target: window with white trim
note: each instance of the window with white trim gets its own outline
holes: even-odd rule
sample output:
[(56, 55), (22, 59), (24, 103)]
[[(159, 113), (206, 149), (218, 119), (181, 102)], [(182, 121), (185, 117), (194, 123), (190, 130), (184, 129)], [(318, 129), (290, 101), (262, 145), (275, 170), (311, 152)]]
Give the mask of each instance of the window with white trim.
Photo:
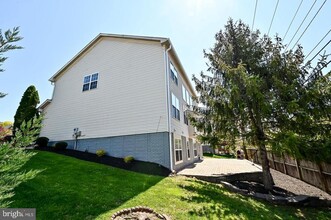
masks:
[(85, 76), (83, 82), (83, 86), (82, 90), (83, 92), (86, 91), (90, 90), (95, 89), (97, 88), (98, 80), (98, 73), (96, 73), (89, 75)]
[(180, 139), (176, 138), (175, 139), (175, 162), (178, 162), (183, 161), (182, 150), (182, 140), (179, 138)]
[(193, 147), (194, 149), (194, 157), (197, 157), (198, 156), (197, 143), (194, 143)]
[(180, 120), (179, 102), (178, 98), (172, 93), (172, 117), (177, 119)]
[(190, 106), (192, 106), (192, 99), (188, 91), (185, 87), (186, 86), (182, 85), (182, 96), (184, 101)]
[(182, 87), (182, 96), (185, 101), (186, 101), (186, 91), (185, 93), (186, 90), (183, 84)]
[(190, 148), (189, 141), (187, 141), (187, 157), (189, 161), (191, 158), (190, 152)]
[(172, 63), (173, 62), (170, 62), (170, 66), (171, 78), (176, 84), (177, 86), (178, 84), (178, 74), (176, 69)]
[(182, 86), (182, 96), (184, 101), (187, 102), (187, 91), (185, 87), (184, 86), (183, 84)]
[(189, 122), (187, 114), (185, 110), (186, 108), (187, 110), (187, 107), (184, 103), (183, 108), (183, 114), (184, 118), (183, 116), (184, 120), (184, 122), (187, 126), (189, 123)]

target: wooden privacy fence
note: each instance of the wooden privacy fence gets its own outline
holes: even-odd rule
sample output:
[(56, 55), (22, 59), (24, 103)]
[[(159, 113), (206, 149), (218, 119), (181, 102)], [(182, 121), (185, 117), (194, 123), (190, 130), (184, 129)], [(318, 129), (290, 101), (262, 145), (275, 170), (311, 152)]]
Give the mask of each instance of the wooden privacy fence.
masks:
[[(304, 160), (298, 160), (285, 154), (279, 155), (274, 154), (270, 151), (267, 152), (269, 161), (270, 167), (276, 170), (301, 180), (319, 188), (331, 194), (331, 165), (323, 162), (319, 164), (310, 161)], [(251, 160), (255, 163), (261, 164), (261, 159), (257, 149), (247, 149), (248, 156), (250, 160)]]

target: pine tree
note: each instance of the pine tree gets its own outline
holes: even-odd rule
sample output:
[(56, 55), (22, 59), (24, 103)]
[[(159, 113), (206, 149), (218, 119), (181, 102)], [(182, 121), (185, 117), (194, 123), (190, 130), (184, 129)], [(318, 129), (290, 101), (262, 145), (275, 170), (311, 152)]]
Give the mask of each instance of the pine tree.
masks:
[[(24, 165), (35, 153), (26, 151), (23, 147), (30, 145), (34, 142), (40, 130), (42, 117), (34, 117), (37, 113), (36, 106), (39, 102), (39, 98), (38, 93), (33, 86), (29, 87), (21, 102), (22, 106), (20, 105), (15, 121), (17, 130), (14, 139), (10, 142), (0, 142), (0, 207), (3, 208), (8, 207), (12, 201), (10, 200), (14, 195), (14, 190), (19, 184), (28, 180), (36, 176), (39, 171), (37, 170), (32, 170), (26, 171), (22, 169)], [(12, 31), (8, 29), (3, 35), (0, 28), (0, 67), (7, 58), (3, 56), (5, 52), (16, 49), (21, 49), (22, 47), (14, 45), (13, 43), (22, 39), (23, 38), (18, 36), (19, 28), (15, 27)], [(6, 94), (0, 92), (0, 98), (4, 97)], [(0, 72), (5, 71), (0, 68)]]
[[(2, 72), (5, 70), (1, 68), (1, 66), (8, 57), (4, 57), (3, 54), (8, 51), (18, 49), (22, 49), (22, 47), (20, 46), (14, 45), (13, 43), (18, 41), (22, 39), (22, 37), (18, 36), (19, 32), (19, 28), (17, 27), (13, 28), (13, 30), (7, 30), (3, 36), (1, 29), (0, 30), (0, 72)], [(0, 92), (0, 98), (2, 98), (7, 95), (7, 94)]]
[(40, 130), (42, 117), (36, 117), (27, 122), (23, 122), (20, 129), (18, 129), (14, 138), (11, 142), (5, 142), (0, 144), (0, 207), (3, 208), (8, 207), (11, 202), (11, 199), (14, 195), (14, 190), (19, 184), (35, 177), (40, 171), (38, 170), (31, 170), (27, 171), (22, 169), (24, 165), (32, 156), (36, 154), (35, 152), (28, 151), (22, 148), (29, 145), (34, 142)]
[(14, 117), (14, 124), (13, 129), (14, 127), (14, 134), (18, 128), (19, 130), (21, 126), (21, 125), (24, 121), (26, 122), (38, 115), (37, 106), (39, 103), (39, 97), (38, 92), (35, 87), (31, 84), (26, 90), (23, 95), (18, 108)]
[[(317, 146), (319, 150), (323, 149), (323, 153), (320, 152), (318, 157), (322, 159), (324, 153), (330, 152), (330, 110), (330, 76), (321, 74), (320, 68), (312, 72), (309, 66), (303, 65), (304, 57), (301, 45), (294, 51), (286, 51), (281, 39), (277, 37), (273, 40), (267, 36), (260, 37), (259, 31), (252, 32), (247, 25), (240, 21), (235, 23), (230, 19), (224, 29), (215, 35), (216, 43), (210, 51), (204, 53), (209, 62), (208, 73), (201, 73), (201, 78), (193, 77), (199, 97), (197, 101), (205, 106), (193, 108), (197, 116), (192, 118), (192, 122), (203, 134), (199, 136), (201, 140), (208, 142), (212, 145), (217, 145), (225, 141), (230, 144), (235, 144), (236, 140), (243, 139), (257, 146), (262, 160), (264, 187), (270, 191), (273, 187), (273, 181), (266, 152), (267, 148), (286, 152), (292, 155), (309, 157), (309, 152), (314, 152)], [(324, 58), (319, 63), (326, 62)]]

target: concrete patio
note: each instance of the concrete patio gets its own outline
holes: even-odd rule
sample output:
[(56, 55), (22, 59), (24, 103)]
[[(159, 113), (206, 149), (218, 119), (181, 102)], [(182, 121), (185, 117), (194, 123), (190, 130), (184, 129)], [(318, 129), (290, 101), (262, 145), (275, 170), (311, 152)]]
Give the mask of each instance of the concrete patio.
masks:
[(262, 172), (262, 168), (258, 165), (251, 162), (247, 160), (235, 159), (225, 159), (209, 158), (205, 157), (203, 161), (198, 162), (191, 165), (178, 172), (178, 175), (191, 176), (208, 176), (213, 177), (220, 176), (224, 176), (242, 173), (249, 173)]

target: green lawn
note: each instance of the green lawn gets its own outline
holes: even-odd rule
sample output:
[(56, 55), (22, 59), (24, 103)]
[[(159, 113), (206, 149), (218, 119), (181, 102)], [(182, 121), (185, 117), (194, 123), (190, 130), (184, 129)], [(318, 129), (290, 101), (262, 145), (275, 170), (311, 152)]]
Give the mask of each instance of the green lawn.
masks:
[(124, 208), (140, 205), (151, 207), (158, 212), (169, 215), (173, 219), (290, 219), (331, 219), (331, 210), (306, 208), (295, 208), (272, 205), (232, 193), (217, 185), (179, 176), (167, 178), (136, 173), (94, 163), (83, 161), (73, 158), (49, 152), (40, 152), (26, 165), (27, 169), (33, 168), (44, 169), (36, 178), (20, 185), (15, 191), (14, 202), (10, 207), (37, 208), (37, 219), (45, 220), (60, 219), (108, 219), (114, 212)]

